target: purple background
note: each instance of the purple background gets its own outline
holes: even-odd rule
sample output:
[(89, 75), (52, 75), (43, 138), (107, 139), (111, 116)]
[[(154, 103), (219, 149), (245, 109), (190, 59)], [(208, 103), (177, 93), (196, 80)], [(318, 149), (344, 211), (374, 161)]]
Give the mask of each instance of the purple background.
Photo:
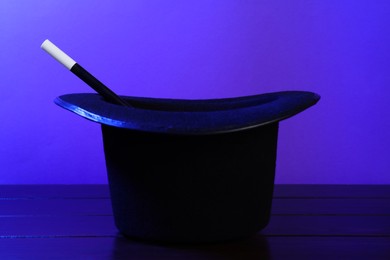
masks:
[(317, 105), (302, 113), (280, 123), (276, 183), (366, 183), (371, 184), (390, 183), (389, 167), (390, 163), (390, 2), (386, 0), (267, 1), (253, 0), (242, 1), (234, 0), (162, 0), (102, 1), (82, 0), (54, 1), (50, 0), (24, 1), (2, 0), (0, 4), (0, 76), (1, 97), (0, 108), (1, 126), (0, 145), (1, 184), (38, 183), (106, 183), (105, 165), (99, 125), (86, 120), (60, 108), (53, 103), (54, 98), (65, 93), (92, 92), (84, 83), (39, 48), (44, 39), (49, 39), (69, 54), (84, 67), (116, 92), (125, 95), (182, 98), (204, 98), (231, 97), (286, 90), (307, 90), (319, 93), (323, 98)]

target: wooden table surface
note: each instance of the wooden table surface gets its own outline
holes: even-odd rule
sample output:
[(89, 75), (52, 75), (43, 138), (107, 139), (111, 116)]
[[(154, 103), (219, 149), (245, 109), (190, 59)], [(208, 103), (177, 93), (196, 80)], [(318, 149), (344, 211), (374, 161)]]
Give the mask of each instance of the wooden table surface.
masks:
[(180, 245), (168, 245), (148, 244), (123, 238), (114, 225), (108, 189), (107, 185), (2, 185), (0, 189), (0, 259), (366, 259), (390, 259), (390, 185), (276, 185), (274, 195), (272, 214), (270, 224), (255, 236), (246, 240), (221, 244), (184, 246)]

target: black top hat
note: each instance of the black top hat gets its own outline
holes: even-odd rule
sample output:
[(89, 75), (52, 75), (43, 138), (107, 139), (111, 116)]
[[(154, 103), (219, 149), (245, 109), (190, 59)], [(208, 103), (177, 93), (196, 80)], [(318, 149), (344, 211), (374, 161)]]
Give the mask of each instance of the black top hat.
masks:
[(194, 100), (156, 98), (124, 97), (133, 107), (125, 107), (107, 102), (99, 94), (70, 94), (61, 96), (55, 99), (56, 104), (85, 118), (101, 124), (117, 127), (147, 132), (178, 134), (213, 134), (241, 130), (279, 121), (291, 117), (317, 103), (320, 97), (315, 93), (303, 91), (285, 91), (233, 98)]
[(297, 91), (288, 91), (234, 98), (191, 100), (127, 97), (123, 99), (133, 107), (122, 106), (109, 103), (98, 94), (71, 94), (58, 97), (55, 102), (62, 107), (91, 120), (102, 124), (103, 141), (115, 223), (119, 230), (127, 236), (152, 241), (188, 243), (215, 242), (248, 237), (266, 226), (270, 217), (276, 160), (278, 122), (294, 115), (313, 105), (320, 99), (316, 93)]

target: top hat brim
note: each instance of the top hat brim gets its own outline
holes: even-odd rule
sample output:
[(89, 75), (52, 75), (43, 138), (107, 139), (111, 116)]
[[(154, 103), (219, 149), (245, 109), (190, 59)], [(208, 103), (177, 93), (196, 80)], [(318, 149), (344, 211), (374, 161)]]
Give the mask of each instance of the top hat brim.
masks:
[(69, 94), (60, 96), (55, 99), (56, 104), (85, 118), (101, 124), (139, 131), (159, 133), (176, 134), (214, 134), (241, 130), (281, 121), (297, 114), (317, 103), (320, 98), (316, 93), (304, 91), (285, 91), (231, 98), (190, 100), (184, 99), (150, 98), (136, 97), (121, 97), (133, 106), (127, 107), (106, 102), (100, 95), (89, 93)]

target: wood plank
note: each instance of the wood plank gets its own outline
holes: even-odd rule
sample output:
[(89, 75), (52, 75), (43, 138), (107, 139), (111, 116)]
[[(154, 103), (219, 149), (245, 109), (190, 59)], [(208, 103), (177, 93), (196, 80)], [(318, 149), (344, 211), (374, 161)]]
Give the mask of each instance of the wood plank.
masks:
[[(390, 237), (390, 220), (388, 216), (320, 216), (289, 215), (285, 216), (276, 215), (271, 217), (270, 223), (261, 233), (268, 236), (383, 236)], [(0, 218), (0, 237), (5, 238), (15, 236), (21, 237), (40, 236), (46, 236), (50, 237), (61, 236), (71, 236), (75, 237), (86, 236), (111, 236), (117, 233), (112, 216), (45, 216), (43, 217), (4, 217)]]
[[(272, 215), (291, 215), (289, 214), (317, 215), (390, 215), (390, 199), (333, 199), (329, 199), (325, 198), (317, 199), (304, 198), (300, 199), (281, 199), (273, 198)], [(38, 216), (53, 215), (112, 215), (111, 202), (110, 198), (81, 198), (77, 199), (71, 198), (68, 199), (58, 198), (47, 199), (43, 198), (35, 199), (6, 199), (0, 200), (0, 216), (25, 215), (34, 215)]]
[(365, 260), (372, 259), (379, 260), (381, 259), (386, 260), (390, 259), (390, 239), (387, 237), (363, 237), (365, 238), (357, 237), (293, 237), (289, 238), (281, 237), (267, 237), (268, 247), (268, 251), (271, 259), (306, 259), (310, 260), (315, 259), (338, 259)]
[(268, 236), (379, 236), (390, 237), (390, 218), (387, 216), (339, 216), (337, 215), (331, 216), (313, 215), (315, 216), (295, 215), (276, 215), (272, 216), (269, 224), (261, 233)]
[(27, 259), (25, 260), (34, 259), (97, 259), (95, 260), (104, 259), (113, 259), (112, 257), (115, 253), (115, 238), (108, 237), (100, 238), (87, 237), (85, 238), (24, 238), (4, 239), (0, 239), (0, 259)]
[(274, 197), (279, 198), (325, 198), (381, 198), (390, 198), (390, 185), (310, 185), (278, 184), (280, 185), (275, 185), (274, 193)]
[(88, 199), (83, 198), (79, 199), (43, 199), (18, 199), (0, 200), (0, 217), (9, 216), (53, 216), (57, 215), (61, 216), (70, 215), (112, 215), (111, 201), (110, 198), (94, 199), (96, 198)]
[(0, 218), (0, 239), (19, 237), (23, 237), (27, 238), (32, 237), (76, 237), (113, 236), (118, 233), (112, 216), (35, 216), (23, 216), (17, 217), (13, 216), (11, 217), (4, 217)]
[[(300, 198), (302, 197), (321, 198), (325, 197), (330, 198), (348, 198), (352, 197), (357, 198), (390, 198), (390, 185), (305, 185), (277, 184), (275, 186), (274, 197), (277, 198), (296, 197)], [(108, 185), (104, 184), (100, 185), (0, 185), (0, 198), (61, 198), (59, 197), (66, 198), (109, 198), (109, 190)]]
[(89, 238), (45, 238), (23, 239), (9, 239), (0, 241), (0, 259), (277, 259), (352, 259), (356, 260), (363, 259), (390, 259), (389, 238), (331, 237), (269, 237), (257, 236), (251, 239), (238, 242), (231, 242), (222, 244), (200, 245), (187, 246), (183, 245), (166, 245), (148, 244), (129, 240), (117, 235), (117, 237)]
[(390, 198), (376, 199), (371, 198), (353, 199), (329, 199), (325, 198), (317, 199), (306, 198), (298, 199), (291, 198), (282, 199), (274, 198), (272, 205), (272, 215), (288, 215), (292, 214), (299, 215), (297, 214), (306, 215), (386, 215), (390, 216)]

